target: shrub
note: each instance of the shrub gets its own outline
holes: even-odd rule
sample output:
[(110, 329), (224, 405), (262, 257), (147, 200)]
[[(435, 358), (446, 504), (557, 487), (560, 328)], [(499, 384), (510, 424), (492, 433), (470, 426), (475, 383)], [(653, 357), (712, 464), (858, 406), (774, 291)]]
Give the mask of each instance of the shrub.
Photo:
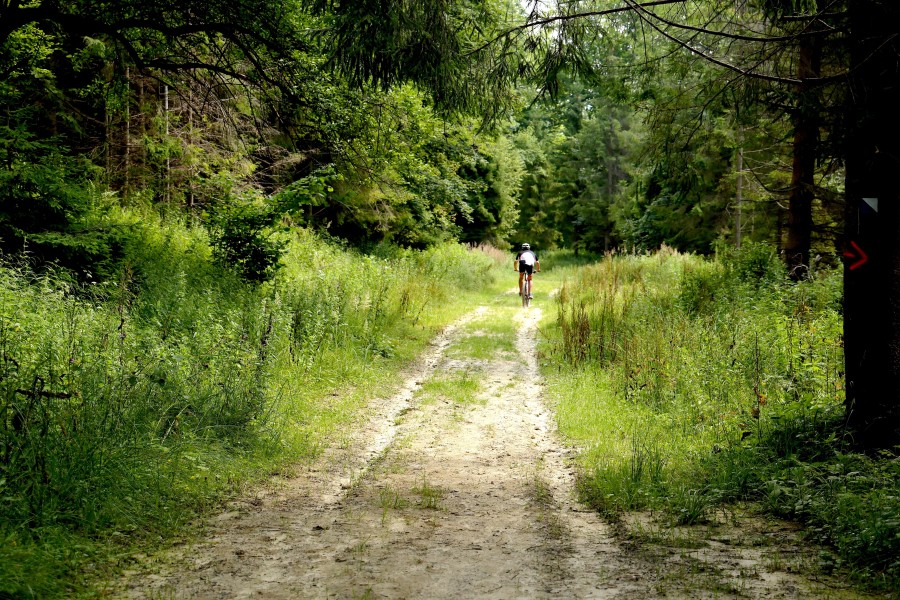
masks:
[(782, 283), (787, 275), (784, 265), (771, 245), (763, 243), (747, 242), (739, 249), (729, 247), (719, 252), (721, 262), (739, 281), (757, 286)]
[(712, 262), (701, 262), (697, 263), (685, 262), (678, 299), (679, 306), (687, 313), (692, 315), (705, 314), (713, 312), (718, 301), (728, 292), (726, 273), (718, 263)]
[(210, 214), (210, 239), (213, 250), (213, 255), (220, 267), (233, 269), (248, 281), (259, 282), (267, 281), (274, 276), (284, 251), (285, 243), (277, 239), (273, 226), (280, 216), (274, 208), (260, 199), (244, 198), (222, 203)]

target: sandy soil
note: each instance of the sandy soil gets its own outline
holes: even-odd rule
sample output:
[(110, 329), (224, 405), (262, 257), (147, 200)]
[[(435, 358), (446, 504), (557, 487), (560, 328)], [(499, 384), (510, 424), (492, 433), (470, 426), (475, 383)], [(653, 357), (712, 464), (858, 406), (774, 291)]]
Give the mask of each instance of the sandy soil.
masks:
[[(516, 348), (477, 359), (447, 349), (469, 336), (489, 335), (476, 327), (502, 309), (479, 308), (446, 330), (431, 346), (394, 397), (375, 403), (354, 436), (293, 477), (276, 482), (211, 520), (204, 539), (146, 559), (121, 582), (119, 597), (142, 598), (727, 598), (798, 598), (855, 597), (826, 579), (811, 580), (796, 573), (809, 554), (789, 526), (731, 514), (701, 531), (665, 529), (649, 515), (633, 515), (614, 528), (574, 500), (574, 474), (570, 452), (556, 437), (552, 412), (543, 404), (535, 356), (535, 335), (540, 307), (516, 311)], [(435, 378), (453, 382), (457, 376), (478, 380), (478, 394), (472, 402), (422, 392), (422, 383)], [(646, 545), (653, 532), (661, 541)]]

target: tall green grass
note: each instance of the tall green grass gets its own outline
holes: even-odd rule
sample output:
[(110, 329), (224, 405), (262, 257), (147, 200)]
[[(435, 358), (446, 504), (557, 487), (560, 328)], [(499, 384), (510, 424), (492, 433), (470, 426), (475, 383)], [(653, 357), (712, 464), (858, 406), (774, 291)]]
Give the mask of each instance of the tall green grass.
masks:
[(332, 434), (352, 420), (375, 390), (397, 384), (394, 375), (449, 318), (465, 309), (464, 296), (492, 284), (495, 262), (484, 254), (451, 244), (424, 252), (395, 251), (387, 257), (366, 256), (300, 230), (291, 240), (282, 275), (267, 285), (252, 285), (214, 265), (204, 230), (146, 215), (120, 215), (132, 229), (119, 279), (85, 286), (60, 273), (36, 275), (23, 266), (0, 266), (0, 540), (0, 597), (64, 597), (84, 590), (85, 564), (109, 565), (111, 548), (168, 535), (248, 481), (316, 453)]
[(900, 462), (893, 453), (875, 459), (852, 452), (852, 440), (842, 426), (844, 394), (840, 272), (824, 271), (801, 283), (789, 283), (774, 252), (762, 246), (751, 246), (740, 252), (726, 252), (714, 260), (663, 250), (652, 255), (609, 256), (592, 266), (582, 268), (558, 292), (556, 322), (546, 327), (543, 362), (557, 407), (561, 431), (582, 449), (579, 488), (584, 499), (611, 517), (632, 509), (664, 508), (680, 523), (701, 523), (716, 504), (750, 498), (771, 512), (808, 522), (810, 531), (835, 546), (844, 561), (895, 584), (900, 576)]

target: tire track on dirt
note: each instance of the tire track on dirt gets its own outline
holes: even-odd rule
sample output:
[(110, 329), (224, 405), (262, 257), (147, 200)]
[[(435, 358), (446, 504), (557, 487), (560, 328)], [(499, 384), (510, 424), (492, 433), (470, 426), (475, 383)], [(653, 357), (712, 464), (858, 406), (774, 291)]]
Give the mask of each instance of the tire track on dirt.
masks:
[[(516, 352), (498, 351), (488, 359), (446, 355), (449, 345), (479, 333), (466, 331), (466, 325), (478, 319), (498, 318), (483, 306), (445, 330), (419, 362), (398, 393), (385, 403), (373, 403), (371, 417), (348, 443), (328, 450), (319, 461), (278, 488), (213, 518), (206, 539), (147, 562), (150, 567), (131, 574), (126, 583), (128, 597), (219, 598), (340, 598), (363, 597), (408, 598), (569, 598), (652, 597), (632, 557), (624, 557), (603, 521), (573, 500), (574, 476), (568, 454), (555, 437), (552, 414), (541, 400), (535, 350), (535, 331), (541, 310), (516, 311)], [(474, 402), (461, 403), (449, 398), (422, 398), (419, 387), (430, 377), (454, 384), (477, 379), (479, 391)]]

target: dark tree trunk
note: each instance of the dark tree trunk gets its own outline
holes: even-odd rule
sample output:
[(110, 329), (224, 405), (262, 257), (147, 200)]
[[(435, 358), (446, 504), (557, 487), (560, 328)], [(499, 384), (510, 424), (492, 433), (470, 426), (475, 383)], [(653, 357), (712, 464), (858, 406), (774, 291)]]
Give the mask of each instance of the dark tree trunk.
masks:
[(819, 77), (821, 72), (821, 37), (817, 35), (803, 38), (799, 53), (798, 77), (802, 83), (798, 87), (798, 104), (793, 118), (794, 128), (792, 179), (789, 198), (787, 238), (785, 248), (785, 259), (792, 279), (801, 279), (806, 275), (810, 261), (810, 251), (813, 225), (812, 208), (814, 197), (814, 180), (821, 122), (820, 107), (817, 90), (805, 82), (810, 79)]
[(853, 46), (846, 167), (847, 171), (846, 191), (847, 209), (845, 248), (845, 295), (844, 316), (848, 422), (857, 432), (857, 442), (866, 447), (888, 447), (900, 442), (900, 255), (900, 77), (900, 3), (895, 0), (851, 0), (850, 21)]

